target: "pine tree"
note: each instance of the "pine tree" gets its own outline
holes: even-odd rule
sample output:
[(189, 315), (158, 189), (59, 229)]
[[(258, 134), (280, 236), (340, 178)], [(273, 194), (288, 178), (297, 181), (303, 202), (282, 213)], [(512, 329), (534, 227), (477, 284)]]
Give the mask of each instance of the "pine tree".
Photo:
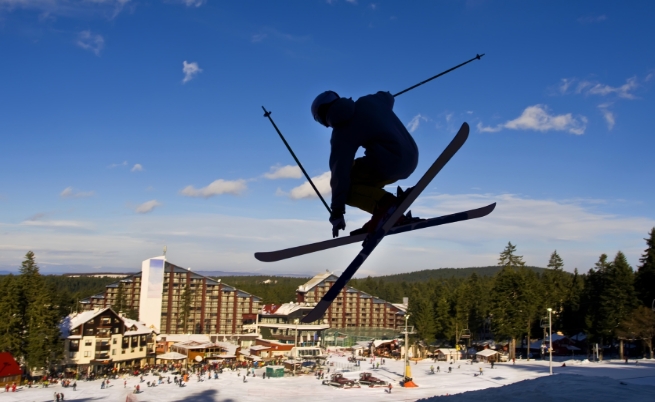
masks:
[(572, 335), (585, 331), (584, 321), (584, 310), (581, 305), (581, 298), (583, 297), (584, 287), (584, 283), (583, 279), (579, 274), (577, 268), (575, 268), (573, 277), (570, 281), (562, 307), (562, 313), (560, 316), (560, 324), (564, 332)]
[(58, 327), (59, 317), (57, 313), (57, 308), (52, 303), (52, 298), (50, 294), (46, 292), (42, 292), (37, 294), (30, 306), (27, 316), (28, 320), (28, 330), (26, 342), (26, 361), (29, 367), (33, 368), (38, 367), (48, 367), (62, 357), (63, 347), (63, 343), (60, 339), (60, 332)]
[(411, 315), (410, 319), (415, 327), (418, 338), (426, 342), (428, 345), (434, 342), (436, 331), (436, 326), (433, 306), (431, 302), (422, 297), (418, 296), (421, 293), (414, 293), (418, 295), (410, 299), (410, 306), (409, 310)]
[(21, 265), (18, 281), (17, 304), (20, 321), (19, 337), (20, 341), (20, 352), (29, 369), (40, 367), (48, 367), (60, 357), (63, 351), (63, 344), (60, 340), (60, 335), (58, 325), (60, 319), (58, 307), (54, 302), (55, 299), (39, 272), (39, 268), (36, 262), (34, 253), (29, 251)]
[(623, 253), (618, 251), (613, 262), (607, 262), (607, 254), (602, 254), (594, 269), (590, 270), (585, 283), (585, 303), (587, 307), (586, 322), (590, 334), (601, 344), (613, 338), (616, 334), (616, 329), (620, 321), (626, 318), (639, 303), (634, 288), (634, 274)]
[(508, 244), (500, 255), (498, 265), (504, 267), (517, 268), (526, 264), (523, 261), (523, 257), (515, 255), (516, 250), (516, 246), (509, 242)]
[(647, 248), (640, 259), (641, 264), (638, 268), (636, 275), (635, 287), (639, 298), (643, 305), (650, 307), (655, 306), (655, 226), (650, 232), (648, 239), (645, 239), (647, 243)]
[(644, 306), (640, 306), (635, 309), (626, 317), (622, 320), (617, 329), (617, 336), (623, 339), (634, 340), (634, 339), (643, 341), (650, 354), (650, 358), (653, 359), (653, 345), (652, 341), (655, 336), (655, 313), (651, 309)]
[(9, 352), (19, 358), (22, 354), (22, 340), (20, 335), (22, 330), (20, 311), (17, 301), (19, 297), (19, 293), (18, 278), (11, 274), (0, 278), (0, 350)]
[(522, 256), (515, 255), (516, 247), (509, 242), (505, 249), (501, 252), (498, 264), (504, 268), (496, 274), (490, 297), (490, 311), (493, 315), (492, 329), (496, 337), (511, 339), (510, 358), (515, 358), (515, 350), (516, 340), (520, 339), (526, 326), (530, 321), (535, 309), (531, 307), (533, 294), (532, 285), (528, 286), (529, 280), (523, 271), (519, 272), (520, 268), (525, 266)]
[(556, 327), (559, 327), (561, 323), (561, 316), (565, 299), (569, 289), (571, 278), (563, 269), (564, 263), (562, 259), (555, 250), (551, 255), (547, 266), (549, 269), (545, 271), (542, 277), (543, 284), (541, 293), (543, 297), (544, 308), (552, 308)]

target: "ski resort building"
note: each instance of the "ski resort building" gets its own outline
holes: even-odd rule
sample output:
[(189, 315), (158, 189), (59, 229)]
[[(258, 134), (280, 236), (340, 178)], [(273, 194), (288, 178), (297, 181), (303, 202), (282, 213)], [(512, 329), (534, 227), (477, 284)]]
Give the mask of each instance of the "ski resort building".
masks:
[[(345, 330), (359, 328), (374, 328), (399, 330), (405, 326), (404, 318), (406, 311), (406, 306), (399, 304), (393, 304), (347, 285), (336, 298), (327, 311), (323, 322), (333, 328), (339, 328)], [(313, 306), (323, 297), (338, 278), (329, 271), (315, 276), (296, 290), (297, 304)]]
[(143, 323), (123, 317), (108, 307), (101, 309), (97, 309), (71, 314), (63, 319), (59, 327), (64, 341), (64, 357), (63, 364), (67, 370), (81, 373), (104, 372), (109, 369), (140, 366), (149, 362), (154, 363), (156, 331)]
[(296, 301), (279, 305), (264, 305), (260, 311), (258, 326), (263, 333), (266, 328), (270, 333), (270, 337), (280, 342), (302, 346), (339, 346), (352, 345), (359, 341), (377, 339), (394, 339), (405, 325), (406, 304), (393, 304), (347, 285), (333, 302), (322, 319), (308, 324), (301, 323), (301, 319), (308, 314), (339, 277), (328, 272), (315, 276), (296, 290)]
[(261, 299), (218, 280), (207, 277), (170, 263), (162, 256), (143, 261), (141, 272), (123, 278), (116, 282), (106, 286), (105, 291), (80, 301), (84, 310), (93, 311), (94, 309), (111, 307), (133, 317), (139, 316), (139, 320), (163, 334), (214, 334), (218, 336), (254, 332)]

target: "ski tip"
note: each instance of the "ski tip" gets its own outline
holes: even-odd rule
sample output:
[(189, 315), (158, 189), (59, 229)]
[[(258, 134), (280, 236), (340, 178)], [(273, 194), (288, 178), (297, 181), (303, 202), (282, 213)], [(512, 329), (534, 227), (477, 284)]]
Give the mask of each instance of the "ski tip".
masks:
[(254, 256), (258, 261), (265, 262), (271, 262), (275, 261), (275, 260), (268, 257), (270, 253), (260, 252), (256, 252), (255, 254), (254, 252)]

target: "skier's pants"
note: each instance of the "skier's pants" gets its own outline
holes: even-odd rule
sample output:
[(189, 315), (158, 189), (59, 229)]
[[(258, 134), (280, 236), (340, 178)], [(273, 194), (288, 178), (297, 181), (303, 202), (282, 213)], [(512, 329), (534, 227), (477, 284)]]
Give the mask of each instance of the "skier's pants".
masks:
[(387, 194), (392, 195), (384, 190), (384, 186), (394, 183), (396, 179), (383, 178), (379, 173), (379, 170), (374, 168), (366, 157), (361, 157), (354, 160), (350, 176), (351, 182), (350, 192), (346, 200), (346, 204), (360, 209), (373, 214), (378, 203)]

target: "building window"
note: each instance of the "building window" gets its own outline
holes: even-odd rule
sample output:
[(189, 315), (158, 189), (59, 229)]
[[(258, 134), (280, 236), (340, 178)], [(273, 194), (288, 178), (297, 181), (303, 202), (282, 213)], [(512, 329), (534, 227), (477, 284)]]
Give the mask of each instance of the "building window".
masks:
[(92, 352), (89, 351), (85, 351), (84, 353), (84, 357), (90, 357), (90, 353)]
[(69, 352), (69, 358), (75, 358), (76, 353), (74, 352)]
[(116, 354), (116, 350), (114, 349), (112, 349), (112, 355), (115, 355)]
[(112, 344), (115, 344), (113, 345), (117, 344), (117, 339), (115, 338), (112, 339)]
[(85, 346), (92, 346), (92, 341), (90, 340), (85, 340)]

